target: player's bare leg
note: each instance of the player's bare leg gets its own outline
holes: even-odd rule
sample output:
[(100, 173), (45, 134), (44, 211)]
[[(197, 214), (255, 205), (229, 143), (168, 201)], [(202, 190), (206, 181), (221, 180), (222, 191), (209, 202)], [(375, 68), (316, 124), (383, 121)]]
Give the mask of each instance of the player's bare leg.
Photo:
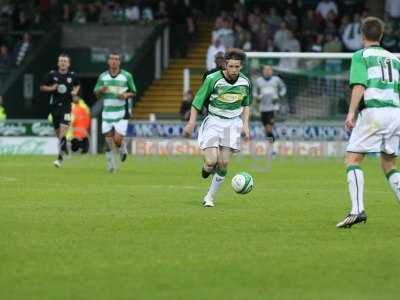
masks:
[(114, 134), (114, 141), (115, 145), (119, 148), (119, 152), (121, 161), (123, 162), (126, 160), (127, 156), (127, 150), (126, 145), (124, 140), (124, 136), (115, 131)]
[(60, 124), (60, 126), (56, 131), (56, 135), (58, 139), (58, 156), (57, 160), (54, 161), (54, 166), (57, 166), (55, 167), (60, 168), (62, 164), (64, 158), (64, 154), (67, 153), (66, 149), (66, 134), (68, 130), (68, 125), (64, 124)]
[(110, 173), (114, 173), (116, 171), (117, 167), (116, 168), (116, 163), (114, 155), (114, 150), (115, 146), (114, 141), (114, 129), (112, 129), (112, 130), (106, 133), (105, 132), (106, 151), (107, 168)]
[(396, 156), (392, 155), (389, 155), (385, 153), (381, 153), (380, 161), (382, 169), (391, 187), (394, 192), (397, 199), (400, 203), (400, 174), (398, 170), (396, 168)]
[(336, 226), (339, 228), (349, 228), (353, 225), (358, 223), (367, 221), (367, 216), (364, 209), (364, 201), (363, 197), (364, 191), (364, 175), (360, 165), (363, 160), (365, 155), (361, 153), (348, 152), (346, 160), (347, 166), (347, 179), (349, 192), (352, 205), (351, 212), (347, 215), (343, 221), (339, 222)]
[(216, 164), (217, 166), (218, 156), (218, 148), (214, 147), (210, 147), (203, 150), (204, 160), (204, 164), (202, 168), (202, 177), (204, 178), (208, 178), (210, 174), (212, 174), (215, 170)]
[(206, 207), (214, 207), (214, 198), (216, 193), (220, 187), (224, 180), (226, 175), (228, 166), (232, 152), (231, 148), (224, 147), (220, 147), (218, 153), (218, 158), (217, 162), (216, 171), (213, 176), (211, 184), (207, 194), (204, 199), (203, 205)]

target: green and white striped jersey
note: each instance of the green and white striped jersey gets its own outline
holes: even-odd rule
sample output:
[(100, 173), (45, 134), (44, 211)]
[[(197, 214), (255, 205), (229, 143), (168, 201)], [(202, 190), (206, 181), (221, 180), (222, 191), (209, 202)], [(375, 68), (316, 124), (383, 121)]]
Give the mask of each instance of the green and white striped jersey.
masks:
[(365, 107), (400, 107), (399, 94), (399, 82), (400, 60), (388, 51), (378, 46), (370, 46), (354, 53), (352, 57), (350, 75), (350, 86), (359, 84), (365, 86), (364, 99)]
[(94, 89), (95, 93), (104, 86), (107, 86), (108, 88), (107, 92), (102, 94), (101, 95), (103, 102), (102, 120), (106, 122), (117, 122), (125, 117), (126, 111), (127, 100), (122, 100), (118, 98), (121, 93), (129, 92), (136, 93), (136, 88), (131, 74), (126, 71), (121, 69), (117, 76), (113, 76), (107, 71), (100, 74)]
[(211, 115), (215, 115), (224, 118), (234, 118), (240, 116), (244, 106), (250, 106), (252, 99), (251, 82), (247, 77), (240, 73), (238, 78), (235, 82), (231, 83), (224, 78), (223, 71), (219, 71), (208, 75), (196, 95), (193, 101), (192, 106), (201, 111), (204, 105), (206, 105), (209, 101), (208, 110)]

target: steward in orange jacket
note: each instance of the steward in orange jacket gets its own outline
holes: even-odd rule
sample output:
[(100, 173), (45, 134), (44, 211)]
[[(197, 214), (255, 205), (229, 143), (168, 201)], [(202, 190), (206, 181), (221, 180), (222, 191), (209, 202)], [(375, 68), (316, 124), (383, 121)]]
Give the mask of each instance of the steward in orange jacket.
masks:
[(86, 104), (83, 99), (77, 97), (73, 102), (72, 106), (71, 117), (71, 125), (72, 133), (71, 148), (73, 152), (77, 152), (80, 148), (82, 151), (82, 153), (87, 153), (89, 149), (89, 142), (90, 118), (90, 109)]

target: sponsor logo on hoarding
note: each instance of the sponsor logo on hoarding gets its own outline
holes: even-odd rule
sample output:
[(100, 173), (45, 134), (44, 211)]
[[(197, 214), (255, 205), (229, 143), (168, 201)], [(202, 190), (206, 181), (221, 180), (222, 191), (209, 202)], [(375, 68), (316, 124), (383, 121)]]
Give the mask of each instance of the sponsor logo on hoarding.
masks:
[(11, 137), (7, 138), (3, 137), (4, 138), (0, 138), (0, 155), (5, 155), (28, 154), (57, 154), (57, 138), (50, 138), (28, 137)]
[(54, 134), (54, 130), (52, 126), (49, 123), (45, 122), (35, 122), (34, 124), (33, 122), (31, 129), (33, 134), (39, 136), (53, 136)]
[[(345, 152), (347, 143), (342, 141), (322, 141), (318, 142), (314, 141), (278, 141), (273, 144), (275, 154), (281, 157), (305, 156), (306, 157), (341, 157), (345, 155)], [(201, 155), (202, 153), (196, 140), (178, 139), (132, 139), (131, 144), (131, 154), (138, 155), (166, 156), (173, 155)], [(248, 143), (242, 143), (240, 155), (249, 155), (257, 157), (268, 156), (272, 151), (270, 142), (264, 141), (251, 141)]]
[(46, 121), (38, 121), (34, 122), (30, 121), (21, 122), (17, 121), (8, 121), (4, 122), (0, 122), (0, 136), (54, 136), (54, 130), (51, 124)]
[[(326, 141), (347, 141), (349, 138), (349, 132), (341, 125), (307, 125), (299, 123), (300, 124), (286, 124), (282, 123), (275, 126), (274, 133), (277, 139), (282, 140), (303, 140)], [(183, 136), (183, 129), (186, 124), (180, 123), (157, 123), (134, 122), (129, 124), (128, 129), (128, 136), (133, 137), (144, 138), (148, 137), (153, 138), (157, 137), (162, 138), (179, 138)], [(265, 139), (265, 130), (260, 122), (250, 122), (250, 133), (252, 139)], [(197, 136), (198, 126), (196, 128), (193, 136)]]
[(7, 136), (16, 136), (23, 135), (27, 133), (27, 128), (21, 123), (16, 123), (0, 122), (0, 135)]

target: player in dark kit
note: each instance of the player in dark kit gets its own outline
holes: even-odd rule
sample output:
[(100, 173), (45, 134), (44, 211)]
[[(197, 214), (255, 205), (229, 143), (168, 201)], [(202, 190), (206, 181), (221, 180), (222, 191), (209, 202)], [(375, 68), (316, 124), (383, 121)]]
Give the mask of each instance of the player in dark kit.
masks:
[(220, 51), (216, 53), (214, 58), (215, 60), (216, 67), (212, 69), (205, 72), (202, 77), (202, 81), (203, 83), (208, 75), (218, 71), (226, 69), (225, 68), (225, 60), (224, 56), (225, 56), (224, 52)]
[(65, 136), (68, 130), (71, 118), (71, 104), (74, 96), (76, 97), (80, 89), (80, 84), (76, 73), (70, 70), (70, 57), (66, 54), (60, 54), (57, 61), (58, 70), (51, 70), (46, 76), (40, 88), (41, 91), (51, 93), (50, 101), (52, 121), (57, 136), (59, 140), (59, 152), (57, 160), (53, 161), (56, 167), (61, 167), (64, 155), (67, 151)]

